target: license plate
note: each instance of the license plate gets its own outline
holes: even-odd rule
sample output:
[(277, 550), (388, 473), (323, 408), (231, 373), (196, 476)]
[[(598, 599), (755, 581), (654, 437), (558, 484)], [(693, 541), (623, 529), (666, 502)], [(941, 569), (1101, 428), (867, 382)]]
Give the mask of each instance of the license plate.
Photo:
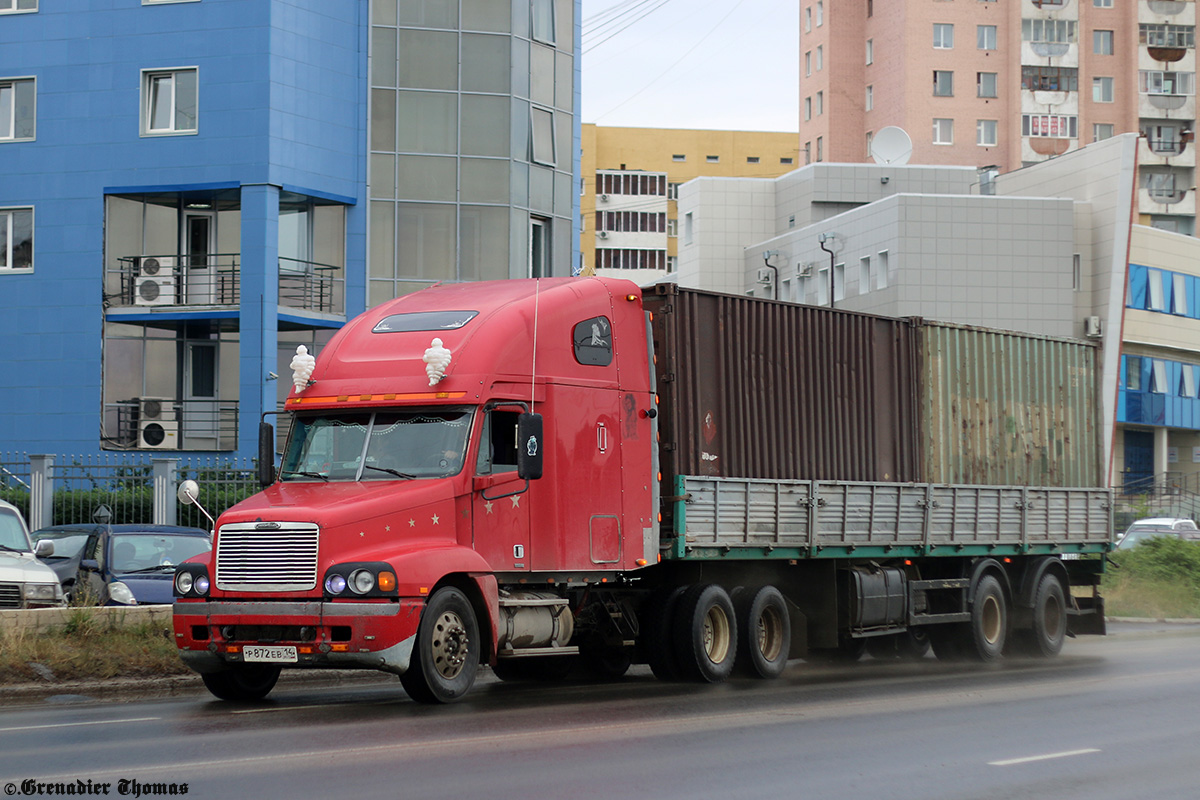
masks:
[(247, 645), (242, 648), (243, 662), (290, 663), (297, 663), (297, 651), (295, 646), (255, 646)]

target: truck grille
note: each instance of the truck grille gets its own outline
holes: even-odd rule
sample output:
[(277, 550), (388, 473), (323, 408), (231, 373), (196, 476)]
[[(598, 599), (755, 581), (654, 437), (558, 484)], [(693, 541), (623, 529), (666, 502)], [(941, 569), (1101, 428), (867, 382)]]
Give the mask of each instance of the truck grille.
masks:
[(0, 608), (21, 608), (21, 589), (20, 584), (12, 583), (0, 583)]
[(316, 587), (319, 533), (319, 527), (311, 523), (278, 523), (278, 528), (268, 529), (265, 523), (243, 523), (222, 526), (217, 539), (216, 586), (220, 590), (257, 592), (310, 590)]

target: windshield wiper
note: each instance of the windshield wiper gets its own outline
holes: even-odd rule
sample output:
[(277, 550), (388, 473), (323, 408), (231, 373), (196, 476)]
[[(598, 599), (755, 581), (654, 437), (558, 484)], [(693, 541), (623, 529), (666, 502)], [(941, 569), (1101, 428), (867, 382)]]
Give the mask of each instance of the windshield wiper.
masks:
[(25, 553), (30, 551), (13, 547), (4, 544), (0, 544), (0, 550), (9, 551), (7, 552)]
[(313, 478), (318, 478), (328, 482), (329, 478), (328, 476), (317, 472), (301, 471), (288, 471), (286, 470), (281, 472), (281, 476), (290, 475), (298, 475)]
[(176, 571), (176, 565), (172, 564), (162, 564), (160, 565), (132, 570), (124, 571), (120, 574), (133, 574), (148, 573), (162, 571)]
[(413, 475), (389, 468), (385, 468), (369, 465), (364, 465), (364, 469), (380, 471), (405, 479), (415, 479), (415, 476)]

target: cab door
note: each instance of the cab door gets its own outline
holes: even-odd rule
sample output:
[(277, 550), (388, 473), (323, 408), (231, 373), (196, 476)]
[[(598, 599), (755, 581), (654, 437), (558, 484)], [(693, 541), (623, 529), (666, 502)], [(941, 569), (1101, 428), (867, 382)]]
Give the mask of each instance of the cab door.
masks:
[(526, 481), (517, 477), (517, 411), (495, 409), (485, 412), (472, 484), (472, 545), (496, 572), (529, 571), (531, 562), (529, 494)]

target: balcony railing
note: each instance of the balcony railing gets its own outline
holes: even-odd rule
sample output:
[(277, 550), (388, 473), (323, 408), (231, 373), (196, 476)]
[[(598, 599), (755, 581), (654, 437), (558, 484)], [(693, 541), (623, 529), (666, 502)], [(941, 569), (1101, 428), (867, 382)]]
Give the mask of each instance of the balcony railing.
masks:
[(109, 434), (105, 440), (107, 448), (139, 450), (233, 450), (237, 448), (239, 403), (230, 400), (159, 398), (138, 397), (105, 405), (105, 429)]
[[(118, 269), (108, 270), (106, 303), (108, 307), (237, 306), (240, 302), (241, 274), (240, 253), (196, 256), (173, 254), (118, 257)], [(279, 304), (286, 307), (326, 313), (341, 313), (344, 309), (344, 279), (338, 266), (281, 257), (279, 261)]]

